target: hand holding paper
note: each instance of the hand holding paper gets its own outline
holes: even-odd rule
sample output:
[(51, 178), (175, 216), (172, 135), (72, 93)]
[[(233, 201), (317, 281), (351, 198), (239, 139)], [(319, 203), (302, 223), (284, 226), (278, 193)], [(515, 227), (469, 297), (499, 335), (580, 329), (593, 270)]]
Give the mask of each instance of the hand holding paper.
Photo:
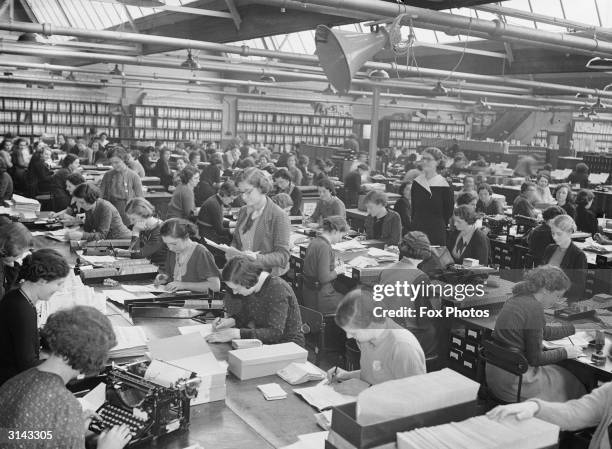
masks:
[(229, 329), (225, 329), (218, 331), (212, 333), (206, 338), (208, 342), (217, 343), (229, 342), (229, 341), (240, 338), (240, 329), (231, 328)]

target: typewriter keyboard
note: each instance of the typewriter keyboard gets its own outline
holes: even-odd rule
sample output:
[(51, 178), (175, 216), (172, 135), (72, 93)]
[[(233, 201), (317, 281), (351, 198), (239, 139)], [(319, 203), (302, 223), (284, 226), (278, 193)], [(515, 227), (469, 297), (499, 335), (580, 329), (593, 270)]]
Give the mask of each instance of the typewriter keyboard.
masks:
[(146, 425), (147, 421), (145, 420), (139, 419), (133, 415), (131, 411), (126, 410), (108, 403), (106, 403), (97, 412), (101, 419), (102, 420), (93, 420), (90, 425), (90, 430), (99, 433), (108, 428), (118, 425), (125, 424), (129, 426), (131, 432), (135, 435)]

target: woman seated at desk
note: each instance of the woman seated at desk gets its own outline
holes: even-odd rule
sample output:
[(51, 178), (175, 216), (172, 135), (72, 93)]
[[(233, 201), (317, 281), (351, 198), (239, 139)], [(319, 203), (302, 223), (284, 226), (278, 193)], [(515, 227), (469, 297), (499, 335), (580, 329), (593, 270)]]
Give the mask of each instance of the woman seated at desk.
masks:
[(220, 275), (212, 255), (205, 246), (192, 240), (197, 234), (197, 230), (194, 224), (182, 219), (173, 218), (165, 221), (161, 226), (160, 233), (163, 241), (169, 250), (166, 259), (163, 272), (157, 275), (155, 284), (165, 285), (165, 289), (170, 292), (185, 290), (197, 292), (207, 292), (211, 290), (215, 292), (220, 291)]
[[(427, 285), (431, 282), (428, 275), (419, 269), (421, 262), (431, 257), (431, 252), (428, 242), (423, 244), (427, 238), (425, 234), (415, 230), (413, 234), (422, 234), (421, 239), (415, 239), (413, 235), (406, 235), (399, 244), (400, 260), (395, 263), (384, 268), (380, 273), (378, 285), (395, 285), (398, 281), (401, 285), (405, 282), (414, 285)], [(396, 296), (386, 296), (381, 303), (388, 309), (397, 309), (404, 307), (415, 310), (417, 314), (413, 317), (394, 318), (394, 321), (410, 331), (417, 339), (426, 355), (432, 355), (437, 353), (436, 331), (432, 321), (418, 315), (419, 307), (432, 307), (428, 297), (422, 295), (418, 297)]]
[(0, 302), (0, 385), (15, 375), (38, 364), (40, 346), (40, 341), (38, 332), (36, 302), (41, 301), (47, 301), (57, 291), (61, 289), (70, 270), (68, 263), (59, 253), (51, 249), (40, 249), (25, 258), (19, 273), (19, 278), (22, 282), (18, 288), (13, 289), (6, 293)]
[(257, 262), (265, 269), (276, 275), (281, 275), (287, 272), (289, 261), (289, 246), (290, 224), (288, 216), (267, 196), (272, 186), (270, 180), (260, 169), (250, 168), (243, 172), (238, 179), (238, 187), (246, 204), (238, 213), (235, 229), (231, 246), (226, 252), (226, 257), (229, 258), (241, 255), (246, 255)]
[(168, 249), (162, 240), (160, 231), (163, 221), (155, 216), (155, 209), (153, 205), (144, 198), (134, 198), (127, 203), (126, 208), (126, 214), (133, 226), (132, 231), (133, 237), (133, 241), (129, 249), (117, 249), (116, 252), (118, 256), (130, 257), (134, 259), (146, 258), (159, 267), (163, 268), (167, 255)]
[(271, 197), (273, 203), (280, 207), (289, 217), (291, 214), (291, 210), (293, 207), (293, 201), (289, 195), (285, 193), (281, 192), (276, 194)]
[(478, 198), (478, 196), (473, 192), (465, 192), (460, 194), (457, 198), (456, 203), (456, 207), (463, 205), (466, 205), (471, 207), (475, 210)]
[(592, 191), (587, 189), (581, 189), (576, 196), (576, 206), (577, 204), (575, 219), (578, 231), (590, 233), (590, 234), (594, 235), (600, 231), (596, 214), (590, 209), (594, 200), (594, 195)]
[(303, 302), (305, 306), (325, 314), (334, 313), (343, 295), (334, 289), (333, 282), (342, 271), (337, 271), (332, 245), (341, 241), (343, 237), (349, 229), (346, 220), (340, 216), (331, 216), (324, 219), (321, 234), (313, 239), (308, 246), (304, 260), (303, 275), (304, 280), (302, 290)]
[(94, 185), (90, 183), (83, 183), (76, 187), (73, 194), (77, 208), (85, 211), (85, 219), (82, 230), (72, 230), (66, 231), (65, 236), (67, 240), (85, 240), (90, 241), (106, 239), (130, 239), (132, 234), (123, 222), (121, 217), (114, 205), (100, 197), (100, 190)]
[(398, 192), (402, 195), (396, 202), (393, 207), (393, 210), (399, 214), (401, 220), (402, 226), (402, 235), (404, 235), (411, 230), (412, 211), (411, 200), (411, 195), (412, 181), (404, 181), (400, 186)]
[(580, 300), (584, 299), (586, 279), (587, 262), (585, 253), (572, 242), (572, 235), (576, 230), (576, 225), (572, 218), (566, 215), (561, 215), (556, 217), (550, 222), (551, 234), (555, 243), (550, 245), (546, 248), (542, 259), (542, 263), (561, 268), (571, 281), (571, 286), (567, 293), (568, 300)]
[(324, 218), (338, 215), (346, 218), (346, 211), (344, 203), (337, 197), (335, 187), (332, 181), (326, 178), (319, 181), (316, 185), (320, 197), (316, 204), (314, 212), (309, 218), (309, 222), (321, 223)]
[[(86, 448), (86, 433), (94, 412), (90, 410), (84, 411), (81, 405), (72, 393), (64, 385), (81, 375), (89, 375), (100, 372), (105, 366), (109, 350), (117, 344), (112, 326), (108, 318), (92, 307), (78, 306), (50, 314), (42, 334), (50, 349), (50, 356), (39, 365), (15, 376), (0, 387), (0, 427), (22, 433), (34, 430), (39, 431), (46, 441), (31, 444), (19, 442), (14, 446), (9, 443), (9, 447), (50, 447), (66, 449)], [(131, 435), (129, 427), (125, 424), (101, 433), (97, 441), (97, 449), (120, 449), (129, 442)]]
[[(388, 381), (426, 373), (425, 355), (417, 339), (409, 330), (405, 329), (390, 318), (379, 317), (374, 312), (375, 307), (380, 306), (380, 302), (374, 301), (372, 291), (364, 287), (349, 292), (340, 303), (336, 312), (335, 319), (336, 324), (346, 332), (347, 338), (354, 338), (361, 352), (360, 357), (360, 370), (348, 371), (335, 367), (328, 370), (328, 377), (333, 381), (343, 382), (352, 379), (360, 379), (368, 384), (373, 385)], [(335, 388), (342, 393), (342, 385)]]
[(580, 188), (586, 189), (589, 185), (589, 167), (584, 163), (578, 163), (568, 177), (566, 182), (571, 185), (578, 184)]
[(397, 246), (401, 238), (402, 227), (400, 215), (397, 212), (387, 209), (387, 194), (384, 192), (374, 190), (367, 193), (364, 200), (364, 204), (368, 213), (365, 222), (366, 239), (384, 240), (385, 245)]
[(228, 342), (234, 339), (248, 339), (253, 338), (261, 340), (265, 344), (271, 344), (293, 342), (301, 346), (305, 344), (299, 307), (292, 287), (280, 278), (263, 269), (260, 264), (246, 256), (239, 256), (229, 260), (223, 270), (222, 275), (224, 281), (234, 294), (225, 300), (225, 305), (227, 312), (227, 318), (217, 319), (213, 324), (213, 333), (206, 338), (210, 342)]
[(52, 218), (58, 217), (62, 220), (73, 220), (79, 212), (78, 208), (76, 206), (76, 201), (73, 195), (74, 191), (78, 185), (85, 183), (85, 179), (81, 173), (75, 172), (72, 173), (66, 178), (64, 187), (68, 197), (70, 199), (65, 209), (58, 212), (51, 212), (49, 216)]
[(489, 264), (490, 248), (489, 239), (481, 229), (477, 229), (475, 225), (477, 219), (477, 215), (474, 209), (466, 205), (462, 205), (455, 209), (453, 215), (454, 225), (455, 231), (451, 234), (448, 246), (447, 246), (456, 264), (462, 264), (465, 258), (477, 259), (480, 265), (486, 266)]
[(610, 426), (612, 422), (612, 410), (610, 406), (612, 402), (612, 382), (607, 382), (598, 388), (594, 389), (591, 393), (580, 398), (566, 402), (552, 402), (535, 398), (519, 403), (499, 406), (488, 412), (487, 416), (491, 419), (501, 420), (506, 419), (527, 420), (534, 417), (559, 426), (561, 431), (568, 431), (572, 432), (592, 427), (597, 427), (589, 444), (588, 449), (610, 449), (610, 439), (612, 435)]
[(277, 187), (275, 193), (284, 193), (289, 194), (293, 202), (293, 205), (290, 211), (289, 215), (294, 216), (302, 216), (302, 194), (300, 190), (291, 180), (291, 176), (286, 168), (279, 168), (273, 175), (273, 180)]
[(22, 261), (26, 256), (30, 254), (30, 249), (32, 245), (32, 236), (29, 230), (21, 223), (8, 221), (0, 223), (0, 299), (8, 291), (16, 285)]
[(575, 219), (576, 211), (576, 207), (572, 201), (573, 197), (572, 193), (571, 188), (568, 184), (559, 184), (555, 192), (555, 197), (557, 202), (557, 206), (561, 207), (569, 216)]
[(544, 257), (544, 254), (548, 246), (555, 243), (555, 242), (552, 236), (551, 226), (553, 219), (561, 215), (566, 215), (564, 210), (558, 206), (551, 206), (543, 211), (543, 218), (544, 222), (536, 227), (529, 233), (527, 238), (530, 251), (533, 257), (534, 265), (537, 266), (541, 265)]
[(538, 217), (538, 210), (534, 207), (537, 200), (536, 187), (534, 183), (530, 182), (524, 182), (521, 186), (520, 191), (521, 191), (520, 195), (515, 198), (513, 205), (512, 216), (514, 217), (518, 215), (529, 217), (534, 219)]
[(52, 193), (53, 203), (53, 211), (60, 211), (65, 209), (70, 205), (71, 197), (71, 193), (67, 192), (67, 188), (66, 183), (69, 176), (73, 173), (77, 173), (80, 169), (80, 160), (74, 154), (67, 154), (60, 163), (61, 168), (54, 173), (52, 178), (54, 184)]
[[(541, 266), (526, 273), (523, 281), (513, 287), (513, 295), (504, 305), (496, 320), (493, 338), (504, 346), (520, 349), (530, 365), (522, 380), (521, 400), (537, 397), (548, 401), (564, 401), (582, 396), (585, 392), (585, 388), (575, 376), (567, 370), (555, 364), (563, 360), (578, 357), (581, 350), (573, 346), (543, 351), (542, 344), (543, 340), (556, 340), (574, 334), (574, 326), (569, 323), (558, 326), (548, 326), (545, 321), (544, 309), (551, 307), (559, 301), (570, 285), (570, 280), (559, 268), (550, 266)], [(512, 402), (516, 400), (519, 379), (516, 375), (490, 364), (486, 364), (486, 377), (488, 386), (496, 397), (504, 401)]]
[(230, 229), (223, 226), (224, 214), (224, 208), (231, 205), (238, 195), (238, 190), (232, 181), (226, 181), (220, 187), (217, 193), (205, 201), (200, 209), (197, 222), (199, 229), (200, 238), (206, 238), (215, 242), (227, 244), (231, 242), (232, 236)]
[(167, 212), (167, 218), (180, 218), (188, 220), (195, 214), (196, 206), (195, 202), (194, 189), (198, 184), (200, 180), (200, 174), (198, 169), (191, 166), (186, 166), (179, 174), (180, 183), (177, 186), (168, 205)]
[(501, 215), (504, 214), (503, 206), (502, 202), (494, 198), (493, 197), (493, 191), (489, 184), (485, 183), (478, 184), (477, 190), (478, 200), (476, 204), (476, 212), (489, 216)]
[(550, 177), (547, 175), (542, 173), (537, 175), (536, 194), (536, 203), (554, 204), (555, 200), (552, 195), (549, 186)]

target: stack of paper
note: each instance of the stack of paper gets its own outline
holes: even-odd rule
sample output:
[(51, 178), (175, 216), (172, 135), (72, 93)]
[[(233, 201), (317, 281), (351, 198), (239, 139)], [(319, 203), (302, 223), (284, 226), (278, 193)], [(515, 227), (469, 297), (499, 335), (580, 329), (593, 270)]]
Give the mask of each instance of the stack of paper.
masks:
[(264, 396), (266, 400), (278, 400), (287, 398), (287, 393), (276, 383), (270, 383), (266, 384), (258, 385), (257, 388), (261, 391)]
[(518, 421), (513, 418), (498, 422), (490, 419), (485, 416), (479, 416), (457, 423), (450, 423), (427, 428), (422, 428), (397, 434), (397, 449), (451, 448), (456, 449), (536, 449), (557, 446), (560, 427), (535, 418), (523, 421)]
[(398, 254), (388, 251), (373, 247), (368, 249), (368, 256), (372, 257), (379, 262), (395, 262), (399, 260)]
[(212, 324), (200, 324), (198, 325), (186, 326), (178, 327), (179, 332), (183, 335), (194, 333), (199, 333), (204, 339), (213, 332), (212, 328)]
[(14, 210), (17, 212), (27, 214), (25, 213), (39, 212), (41, 208), (40, 202), (34, 199), (25, 197), (17, 194), (13, 194), (12, 198)]
[(295, 385), (317, 380), (322, 380), (326, 378), (326, 374), (327, 373), (308, 361), (303, 363), (299, 363), (295, 362), (282, 369), (277, 372), (277, 375), (290, 384)]
[(346, 240), (332, 245), (332, 248), (337, 251), (348, 251), (363, 250), (367, 248), (360, 242), (356, 240)]
[(234, 349), (240, 349), (255, 348), (263, 346), (263, 343), (258, 339), (235, 339), (231, 342), (233, 350)]
[(186, 334), (163, 339), (152, 340), (149, 344), (150, 352), (152, 358), (166, 362), (177, 367), (197, 374), (201, 381), (197, 396), (191, 400), (191, 406), (225, 399), (226, 393), (226, 386), (225, 382), (227, 370), (227, 365), (217, 360), (204, 339), (197, 331)]
[(143, 327), (137, 326), (127, 327), (129, 326), (113, 326), (117, 341), (117, 345), (109, 351), (109, 358), (115, 358), (134, 357), (144, 355), (147, 351), (148, 347), (147, 344), (148, 340)]
[(380, 264), (374, 259), (362, 256), (358, 256), (346, 263), (349, 265), (356, 268), (376, 267)]
[(604, 184), (607, 182), (609, 175), (608, 173), (601, 173), (597, 174), (595, 173), (590, 173), (588, 177), (589, 184)]

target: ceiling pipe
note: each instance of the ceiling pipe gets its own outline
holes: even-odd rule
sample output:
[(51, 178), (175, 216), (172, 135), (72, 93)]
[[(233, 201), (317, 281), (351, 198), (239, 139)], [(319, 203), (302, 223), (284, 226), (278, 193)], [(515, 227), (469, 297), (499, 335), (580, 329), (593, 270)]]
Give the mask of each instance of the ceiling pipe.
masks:
[(612, 43), (586, 37), (575, 36), (567, 34), (534, 29), (506, 24), (496, 20), (492, 21), (441, 12), (423, 8), (377, 0), (308, 0), (303, 2), (326, 6), (328, 6), (370, 14), (391, 17), (396, 17), (400, 15), (407, 15), (403, 22), (408, 25), (408, 18), (418, 22), (430, 23), (448, 27), (449, 29), (470, 30), (489, 34), (494, 39), (502, 39), (506, 37), (516, 38), (529, 40), (535, 43), (558, 45), (565, 47), (569, 50), (578, 50), (599, 53), (606, 58), (612, 56)]
[[(103, 30), (92, 30), (64, 27), (59, 27), (49, 24), (40, 24), (20, 22), (0, 22), (0, 30), (41, 33), (45, 35), (57, 34), (61, 35), (131, 42), (143, 44), (155, 44), (181, 48), (187, 48), (236, 54), (244, 56), (257, 56), (275, 59), (276, 58), (296, 60), (307, 63), (319, 64), (316, 56), (268, 50), (254, 49), (247, 46), (236, 46), (185, 39)], [(516, 78), (501, 76), (484, 75), (462, 72), (454, 72), (442, 70), (408, 66), (394, 63), (382, 63), (369, 61), (364, 64), (364, 69), (382, 69), (387, 71), (440, 78), (449, 77), (487, 83), (500, 83), (519, 87), (549, 89), (557, 92), (590, 94), (596, 96), (612, 97), (612, 91), (601, 91), (597, 89), (570, 86), (552, 83), (538, 82)], [(396, 12), (391, 12), (387, 8), (386, 17), (396, 17), (400, 5), (389, 4)], [(268, 4), (272, 3), (282, 7), (285, 0), (265, 0)], [(113, 61), (121, 63), (128, 63), (124, 61)], [(316, 0), (320, 2), (325, 0)]]

